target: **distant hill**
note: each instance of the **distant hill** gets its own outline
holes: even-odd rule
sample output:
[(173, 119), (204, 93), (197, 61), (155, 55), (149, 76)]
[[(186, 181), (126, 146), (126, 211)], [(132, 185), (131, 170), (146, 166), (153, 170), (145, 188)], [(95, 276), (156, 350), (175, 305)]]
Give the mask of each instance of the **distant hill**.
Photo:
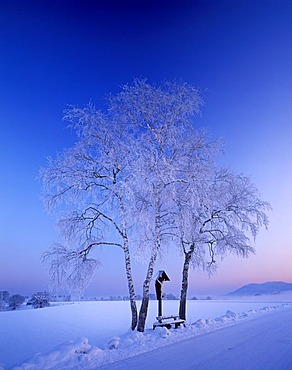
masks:
[(246, 285), (234, 291), (229, 293), (228, 295), (233, 296), (246, 296), (253, 295), (272, 294), (276, 294), (285, 291), (292, 291), (292, 283), (280, 282), (268, 282), (260, 284), (253, 283)]

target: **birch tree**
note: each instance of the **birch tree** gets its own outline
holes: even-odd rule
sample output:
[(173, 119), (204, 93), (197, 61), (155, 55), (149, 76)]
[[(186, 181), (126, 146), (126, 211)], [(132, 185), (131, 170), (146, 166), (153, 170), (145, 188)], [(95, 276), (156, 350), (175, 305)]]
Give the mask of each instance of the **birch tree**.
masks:
[(163, 248), (173, 237), (176, 226), (173, 221), (173, 202), (172, 195), (175, 182), (180, 181), (178, 177), (178, 158), (183, 156), (182, 145), (189, 133), (193, 133), (193, 118), (198, 113), (203, 102), (197, 89), (185, 83), (167, 82), (159, 88), (148, 84), (142, 80), (135, 80), (133, 84), (125, 86), (120, 94), (111, 100), (111, 110), (117, 112), (119, 121), (128, 127), (132, 126), (137, 132), (137, 138), (140, 142), (139, 153), (133, 173), (134, 178), (133, 187), (136, 199), (136, 219), (140, 221), (140, 244), (146, 246), (149, 257), (145, 279), (143, 285), (143, 296), (139, 314), (138, 331), (144, 331), (149, 301), (149, 289), (158, 255), (162, 252)]
[(191, 265), (197, 268), (210, 268), (215, 265), (218, 257), (223, 257), (229, 254), (235, 254), (240, 257), (247, 257), (254, 252), (253, 240), (255, 240), (261, 227), (267, 228), (268, 224), (268, 218), (266, 212), (271, 209), (269, 203), (261, 199), (259, 191), (247, 176), (237, 174), (229, 170), (223, 168), (215, 169), (215, 171), (205, 183), (203, 191), (195, 199), (195, 204), (189, 201), (184, 203), (181, 214), (183, 221), (181, 236), (181, 244), (184, 256), (184, 260), (182, 272), (182, 282), (179, 313), (181, 319), (186, 319), (186, 303), (188, 284), (188, 279), (189, 269)]
[[(95, 248), (99, 246), (110, 246), (117, 247), (123, 250), (126, 275), (128, 284), (132, 317), (131, 327), (134, 331), (137, 324), (137, 312), (131, 263), (128, 232), (127, 211), (129, 188), (127, 183), (130, 179), (131, 174), (128, 170), (131, 160), (135, 160), (132, 149), (135, 143), (131, 141), (131, 137), (124, 134), (122, 125), (113, 119), (108, 112), (103, 113), (99, 111), (90, 103), (84, 108), (72, 107), (65, 112), (64, 118), (77, 133), (78, 141), (72, 148), (64, 151), (55, 159), (49, 159), (48, 166), (41, 171), (44, 184), (44, 197), (49, 210), (55, 209), (64, 210), (59, 219), (58, 226), (65, 241), (70, 245), (76, 245), (75, 250), (62, 245), (56, 246), (44, 255), (44, 260), (48, 262), (51, 273), (59, 283), (66, 276), (69, 285), (77, 287), (84, 282), (83, 287), (98, 264), (93, 258), (89, 258)], [(131, 147), (131, 157), (129, 153)]]

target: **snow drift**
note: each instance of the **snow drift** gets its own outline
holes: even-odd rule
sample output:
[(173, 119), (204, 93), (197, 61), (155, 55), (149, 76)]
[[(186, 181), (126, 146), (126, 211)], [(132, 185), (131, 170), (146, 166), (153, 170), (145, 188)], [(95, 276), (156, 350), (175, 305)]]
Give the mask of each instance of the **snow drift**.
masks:
[[(21, 357), (17, 358), (18, 353), (21, 353), (21, 348), (17, 348), (16, 341), (10, 350), (12, 357), (15, 356), (14, 363), (5, 351), (1, 353), (0, 362), (0, 369), (26, 370), (81, 369), (92, 369), (162, 347), (179, 341), (222, 328), (272, 312), (283, 310), (292, 305), (285, 303), (261, 303), (222, 301), (200, 301), (198, 302), (190, 302), (190, 316), (195, 317), (192, 307), (205, 307), (205, 311), (212, 306), (215, 314), (209, 318), (198, 318), (188, 322), (186, 326), (175, 329), (158, 328), (153, 331), (149, 323), (149, 328), (143, 333), (123, 330), (117, 323), (124, 322), (123, 315), (123, 309), (117, 310), (118, 306), (123, 307), (123, 302), (109, 303), (116, 308), (115, 325), (108, 320), (103, 327), (100, 314), (94, 318), (100, 323), (100, 333), (104, 339), (106, 334), (116, 333), (102, 343), (98, 337), (93, 335), (92, 331), (97, 329), (92, 324), (84, 327), (82, 332), (87, 334), (86, 338), (81, 336), (74, 340), (75, 335), (74, 326), (69, 326), (67, 335), (71, 338), (62, 344), (54, 345), (53, 337), (50, 338), (51, 347), (47, 346), (48, 350), (39, 350), (39, 343), (27, 340), (24, 333), (18, 333), (27, 343), (26, 356), (22, 353)], [(40, 342), (45, 341), (46, 331), (50, 332), (48, 326), (53, 323), (48, 320), (49, 315), (55, 315), (60, 318), (61, 311), (69, 316), (74, 312), (74, 318), (78, 312), (80, 321), (83, 314), (93, 320), (88, 308), (96, 308), (103, 305), (94, 301), (79, 304), (62, 306), (37, 310), (23, 311), (26, 315), (30, 312), (37, 318), (38, 325), (42, 325), (43, 336), (38, 338)], [(217, 315), (218, 309), (224, 303), (224, 308), (229, 307), (223, 315)], [(57, 335), (61, 327), (56, 324), (57, 320), (51, 329)], [(242, 312), (237, 311), (243, 307), (255, 307)], [(4, 317), (8, 318), (8, 312), (0, 314), (0, 319)], [(169, 308), (178, 302), (168, 302)], [(15, 319), (21, 312), (14, 314)], [(109, 317), (109, 310), (106, 315)], [(13, 328), (17, 331), (17, 327)]]

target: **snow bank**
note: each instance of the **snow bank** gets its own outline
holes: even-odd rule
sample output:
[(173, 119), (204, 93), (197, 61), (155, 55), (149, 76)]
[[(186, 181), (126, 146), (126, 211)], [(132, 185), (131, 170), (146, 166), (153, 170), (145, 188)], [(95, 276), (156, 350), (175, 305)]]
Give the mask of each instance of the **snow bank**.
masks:
[(64, 344), (57, 346), (54, 350), (44, 354), (39, 353), (21, 365), (13, 368), (13, 370), (37, 370), (42, 369), (46, 370), (77, 369), (95, 369), (100, 366), (134, 356), (141, 353), (164, 346), (195, 336), (218, 329), (233, 325), (240, 322), (261, 316), (261, 315), (281, 310), (292, 307), (292, 304), (279, 304), (281, 305), (266, 306), (257, 310), (251, 309), (246, 312), (238, 313), (228, 310), (224, 315), (210, 319), (200, 319), (192, 323), (187, 323), (185, 327), (183, 326), (177, 329), (156, 328), (155, 330), (148, 329), (143, 333), (128, 331), (123, 335), (113, 337), (102, 349), (90, 344), (87, 338), (81, 338), (76, 341), (70, 341)]
[(14, 367), (15, 370), (20, 369), (30, 370), (31, 369), (41, 369), (45, 370), (58, 368), (59, 369), (65, 369), (78, 368), (82, 361), (83, 364), (83, 368), (85, 368), (87, 363), (91, 363), (90, 362), (92, 358), (98, 358), (104, 352), (100, 349), (90, 345), (87, 338), (81, 338), (74, 342), (70, 341), (61, 345), (57, 347), (47, 354), (43, 354), (39, 353), (34, 356), (29, 362), (25, 363), (20, 366)]

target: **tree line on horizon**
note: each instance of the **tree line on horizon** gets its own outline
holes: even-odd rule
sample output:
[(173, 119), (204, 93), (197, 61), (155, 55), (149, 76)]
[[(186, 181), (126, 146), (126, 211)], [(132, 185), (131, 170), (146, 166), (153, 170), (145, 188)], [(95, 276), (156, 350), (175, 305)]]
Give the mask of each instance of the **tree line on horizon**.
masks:
[[(18, 294), (9, 295), (11, 294), (7, 291), (0, 291), (0, 311), (4, 311), (7, 309), (11, 310), (15, 310), (22, 306), (25, 302), (26, 301), (26, 297), (22, 295), (17, 293)], [(42, 308), (50, 306), (49, 299), (49, 293), (47, 292), (37, 292), (33, 294), (29, 300), (27, 300), (26, 305), (30, 305), (34, 308)]]
[[(182, 281), (179, 308), (179, 317), (185, 320), (189, 269), (204, 269), (211, 272), (217, 265), (217, 257), (222, 258), (229, 254), (247, 257), (254, 252), (253, 242), (262, 226), (268, 227), (267, 212), (270, 208), (270, 204), (262, 199), (258, 190), (249, 177), (217, 164), (224, 147), (221, 139), (210, 139), (205, 130), (196, 127), (194, 119), (204, 103), (201, 92), (196, 88), (184, 82), (166, 82), (160, 86), (151, 85), (144, 79), (135, 79), (133, 83), (122, 86), (120, 92), (107, 98), (107, 109), (98, 110), (92, 102), (81, 108), (73, 106), (65, 111), (64, 119), (76, 134), (77, 141), (71, 148), (65, 149), (54, 158), (49, 158), (46, 167), (40, 171), (43, 182), (43, 197), (47, 210), (57, 215), (57, 223), (60, 233), (60, 242), (54, 243), (43, 256), (43, 260), (49, 271), (52, 289), (56, 291), (66, 285), (70, 291), (82, 295), (100, 261), (94, 256), (97, 248), (120, 248), (123, 257), (130, 301), (132, 330), (144, 331), (148, 310), (151, 282), (153, 278), (157, 260), (170, 249), (183, 256)], [(142, 302), (138, 313), (132, 266), (133, 256), (147, 262), (143, 285)]]
[[(13, 310), (19, 309), (21, 306), (25, 305), (30, 306), (34, 308), (42, 308), (49, 307), (51, 302), (74, 302), (70, 295), (51, 295), (47, 292), (37, 292), (33, 294), (30, 298), (19, 293), (11, 295), (8, 291), (0, 291), (0, 311)], [(90, 302), (94, 301), (105, 302), (109, 302), (129, 301), (131, 297), (127, 296), (115, 296), (103, 297), (103, 296), (99, 298), (95, 297), (89, 298), (81, 297), (79, 301)], [(178, 297), (171, 293), (164, 293), (162, 300), (179, 300)], [(150, 292), (149, 296), (149, 300), (156, 300), (156, 295)], [(140, 301), (144, 298), (139, 294), (135, 297), (136, 301)], [(199, 300), (211, 300), (212, 299), (209, 295), (207, 297)], [(190, 300), (198, 300), (194, 295)]]

